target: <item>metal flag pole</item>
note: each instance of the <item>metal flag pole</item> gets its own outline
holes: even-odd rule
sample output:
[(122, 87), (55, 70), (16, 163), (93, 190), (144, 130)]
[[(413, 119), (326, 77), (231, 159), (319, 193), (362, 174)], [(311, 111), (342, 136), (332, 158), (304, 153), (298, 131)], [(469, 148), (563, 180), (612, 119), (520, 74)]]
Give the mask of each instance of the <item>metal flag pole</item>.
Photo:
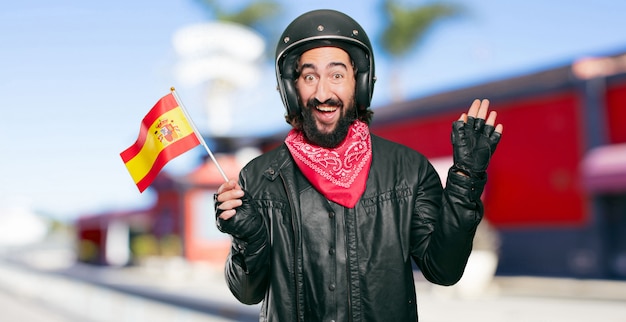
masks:
[(171, 91), (175, 99), (178, 103), (180, 107), (192, 128), (196, 136), (209, 155), (212, 160), (215, 164), (218, 170), (226, 182), (230, 181), (221, 167), (213, 154), (198, 130), (195, 124), (189, 115), (186, 109), (177, 94), (174, 87), (171, 87)]

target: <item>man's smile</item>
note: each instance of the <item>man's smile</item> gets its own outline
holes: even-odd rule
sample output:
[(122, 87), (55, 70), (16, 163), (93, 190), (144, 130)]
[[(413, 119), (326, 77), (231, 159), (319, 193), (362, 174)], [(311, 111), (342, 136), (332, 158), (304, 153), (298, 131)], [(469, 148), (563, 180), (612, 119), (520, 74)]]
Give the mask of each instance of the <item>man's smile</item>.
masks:
[(334, 106), (317, 106), (316, 109), (321, 112), (333, 112), (337, 110), (338, 108)]

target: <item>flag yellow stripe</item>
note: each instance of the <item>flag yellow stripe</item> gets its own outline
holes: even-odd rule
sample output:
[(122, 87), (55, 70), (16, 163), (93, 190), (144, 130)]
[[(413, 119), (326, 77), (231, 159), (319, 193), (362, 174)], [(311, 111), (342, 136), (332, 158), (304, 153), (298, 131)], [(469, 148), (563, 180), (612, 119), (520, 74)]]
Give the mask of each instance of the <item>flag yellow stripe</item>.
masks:
[[(126, 166), (136, 184), (147, 175), (159, 154), (164, 148), (189, 135), (193, 135), (193, 129), (187, 121), (181, 108), (177, 107), (163, 114), (152, 124), (147, 132), (147, 137), (139, 153), (127, 162)], [(168, 125), (172, 129), (171, 133), (174, 134), (170, 137), (166, 137), (162, 135), (161, 128)], [(158, 138), (161, 134), (161, 140)]]

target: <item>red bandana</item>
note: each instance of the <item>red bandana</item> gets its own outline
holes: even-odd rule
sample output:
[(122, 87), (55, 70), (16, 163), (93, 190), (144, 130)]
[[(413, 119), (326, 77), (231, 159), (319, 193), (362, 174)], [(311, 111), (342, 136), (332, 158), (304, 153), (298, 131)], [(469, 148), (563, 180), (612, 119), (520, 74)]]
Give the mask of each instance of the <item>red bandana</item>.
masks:
[(350, 209), (354, 207), (364, 192), (371, 162), (371, 141), (368, 126), (359, 120), (352, 124), (344, 141), (334, 148), (323, 148), (312, 144), (307, 141), (301, 131), (291, 130), (285, 140), (290, 152), (299, 168), (314, 187), (328, 199)]

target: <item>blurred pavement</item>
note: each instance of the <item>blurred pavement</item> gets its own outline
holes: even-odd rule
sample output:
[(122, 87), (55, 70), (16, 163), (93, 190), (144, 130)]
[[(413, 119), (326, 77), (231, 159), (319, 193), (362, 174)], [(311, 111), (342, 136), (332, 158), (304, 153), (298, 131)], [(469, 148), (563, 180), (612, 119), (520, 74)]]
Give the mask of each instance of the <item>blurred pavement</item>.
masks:
[[(187, 322), (206, 321), (257, 321), (260, 305), (248, 306), (238, 303), (228, 290), (224, 280), (222, 267), (208, 264), (188, 263), (180, 259), (147, 261), (142, 267), (112, 268), (78, 264), (73, 261), (74, 256), (69, 250), (32, 248), (0, 253), (0, 308), (4, 321), (36, 322), (79, 321), (83, 322), (96, 321), (183, 321)], [(417, 277), (418, 305), (421, 322), (468, 321), (494, 322), (557, 321), (577, 322), (598, 319), (604, 322), (626, 322), (626, 281), (583, 280), (527, 277), (497, 277), (481, 292), (463, 293), (453, 287), (435, 286)]]

